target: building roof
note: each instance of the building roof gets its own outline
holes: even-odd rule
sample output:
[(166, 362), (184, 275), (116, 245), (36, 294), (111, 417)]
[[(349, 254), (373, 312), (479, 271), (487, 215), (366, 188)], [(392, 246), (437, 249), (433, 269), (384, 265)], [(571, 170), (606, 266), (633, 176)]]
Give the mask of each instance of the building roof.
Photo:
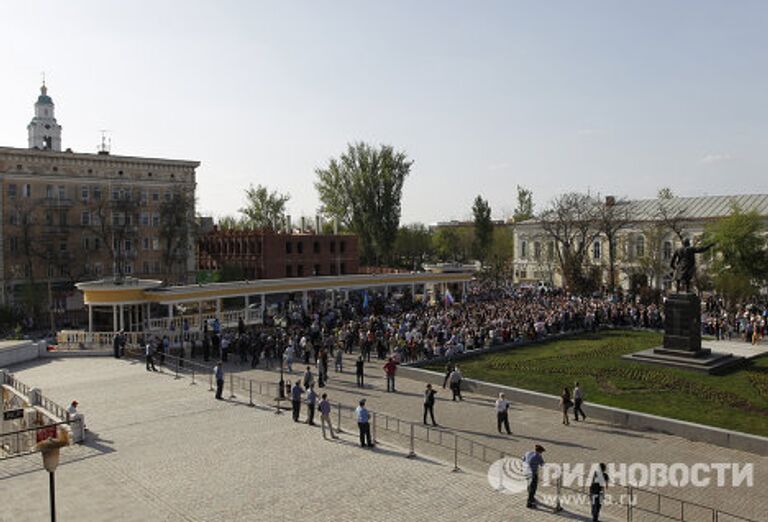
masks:
[(667, 212), (682, 219), (709, 219), (729, 216), (734, 205), (738, 206), (741, 210), (747, 212), (754, 211), (763, 216), (768, 216), (768, 194), (743, 194), (739, 195), (686, 197), (675, 197), (663, 201), (658, 199), (638, 200), (616, 203), (626, 207), (631, 221), (650, 221), (658, 219), (660, 205), (663, 205)]
[[(725, 195), (686, 197), (674, 197), (663, 201), (657, 198), (641, 200), (617, 200), (615, 204), (617, 208), (626, 209), (630, 222), (652, 221), (660, 220), (659, 211), (662, 204), (669, 216), (673, 216), (677, 219), (687, 220), (713, 219), (730, 216), (733, 205), (737, 206), (744, 212), (756, 211), (761, 216), (768, 217), (768, 194), (739, 194), (735, 195)], [(539, 218), (533, 218), (517, 224), (528, 225), (535, 225), (539, 222)]]
[(196, 161), (128, 156), (105, 154), (73, 152), (69, 150), (65, 151), (57, 151), (22, 148), (0, 146), (0, 156), (4, 155), (23, 156), (33, 158), (40, 158), (42, 157), (60, 160), (81, 160), (102, 162), (106, 164), (111, 163), (130, 163), (146, 165), (160, 165), (195, 168), (200, 166), (200, 162)]

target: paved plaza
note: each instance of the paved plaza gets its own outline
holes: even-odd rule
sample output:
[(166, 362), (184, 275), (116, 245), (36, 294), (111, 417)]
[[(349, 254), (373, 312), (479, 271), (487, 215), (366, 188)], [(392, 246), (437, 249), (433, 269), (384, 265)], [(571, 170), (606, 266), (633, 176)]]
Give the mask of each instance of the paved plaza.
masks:
[[(99, 357), (39, 360), (13, 369), (23, 382), (37, 386), (60, 404), (76, 398), (91, 430), (89, 443), (67, 449), (57, 475), (60, 520), (449, 520), (588, 520), (585, 506), (566, 506), (566, 511), (555, 515), (546, 509), (534, 512), (524, 508), (524, 496), (495, 493), (480, 469), (451, 473), (450, 455), (430, 452), (427, 446), (417, 445), (418, 459), (407, 459), (405, 445), (380, 436), (384, 443), (372, 451), (362, 450), (348, 429), (339, 442), (323, 441), (319, 429), (291, 423), (290, 415), (275, 415), (264, 397), (256, 397), (257, 408), (249, 408), (241, 392), (235, 401), (214, 401), (205, 380), (192, 387), (188, 378), (174, 379), (172, 374), (147, 373), (142, 362)], [(446, 429), (517, 456), (538, 443), (544, 444), (548, 462), (754, 462), (754, 488), (693, 488), (666, 490), (668, 494), (758, 519), (768, 510), (765, 496), (767, 458), (660, 434), (624, 430), (597, 421), (561, 426), (555, 403), (551, 410), (515, 405), (511, 415), (513, 436), (498, 436), (489, 397), (467, 395), (463, 402), (450, 402), (449, 392), (439, 389), (436, 418)], [(366, 389), (355, 389), (353, 373), (332, 374), (327, 390), (331, 399), (352, 406), (363, 395), (372, 411), (384, 412), (409, 421), (421, 421), (421, 382), (397, 379), (398, 393), (386, 393), (380, 360), (367, 365)], [(47, 482), (39, 454), (0, 462), (0, 497), (4, 499), (0, 520), (42, 520), (47, 514)], [(277, 382), (277, 371), (242, 369), (230, 361), (227, 370), (265, 382)], [(292, 379), (304, 368), (297, 364)]]

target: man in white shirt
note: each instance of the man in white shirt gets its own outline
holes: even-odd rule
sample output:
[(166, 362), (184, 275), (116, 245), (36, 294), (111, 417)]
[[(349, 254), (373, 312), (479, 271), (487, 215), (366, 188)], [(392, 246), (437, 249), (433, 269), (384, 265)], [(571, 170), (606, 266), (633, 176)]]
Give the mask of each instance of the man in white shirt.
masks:
[(502, 433), (502, 424), (505, 427), (507, 434), (511, 434), (508, 416), (508, 412), (510, 405), (509, 401), (506, 400), (504, 393), (499, 393), (499, 397), (495, 403), (495, 408), (497, 415), (497, 428), (499, 433)]

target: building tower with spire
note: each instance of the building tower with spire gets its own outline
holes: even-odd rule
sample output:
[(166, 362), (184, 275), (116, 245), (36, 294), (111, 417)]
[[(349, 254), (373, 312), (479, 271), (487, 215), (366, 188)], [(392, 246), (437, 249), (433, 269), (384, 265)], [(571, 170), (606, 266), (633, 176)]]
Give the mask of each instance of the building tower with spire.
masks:
[(57, 122), (54, 115), (54, 104), (52, 99), (47, 93), (47, 88), (44, 81), (41, 87), (41, 93), (35, 104), (35, 115), (28, 126), (28, 148), (35, 149), (56, 151), (61, 152), (61, 132), (62, 128)]

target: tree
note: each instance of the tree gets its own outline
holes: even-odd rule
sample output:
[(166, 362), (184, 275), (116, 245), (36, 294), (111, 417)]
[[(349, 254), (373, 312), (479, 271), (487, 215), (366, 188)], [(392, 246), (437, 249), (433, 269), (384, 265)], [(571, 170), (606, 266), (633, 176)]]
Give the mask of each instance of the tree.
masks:
[(401, 213), (402, 188), (413, 163), (404, 152), (395, 151), (391, 146), (383, 145), (377, 148), (362, 142), (347, 145), (347, 149), (338, 159), (332, 158), (327, 167), (316, 169), (317, 179), (315, 186), (325, 215), (333, 218), (359, 236), (363, 262), (379, 264), (382, 260), (390, 258), (397, 235)]
[(534, 216), (533, 209), (532, 191), (517, 184), (517, 205), (514, 211), (513, 217), (515, 222), (524, 221), (533, 217)]
[(428, 258), (433, 254), (431, 231), (422, 224), (418, 223), (400, 227), (397, 236), (394, 246), (393, 260), (398, 266), (414, 270), (418, 270), (422, 262)]
[(248, 219), (244, 216), (239, 217), (230, 215), (226, 215), (219, 218), (217, 225), (219, 230), (245, 230), (250, 228)]
[(480, 261), (484, 261), (493, 241), (493, 224), (491, 218), (491, 208), (487, 201), (478, 195), (475, 200), (472, 208), (474, 220), (475, 252), (477, 257)]
[(564, 279), (565, 287), (572, 292), (584, 293), (593, 289), (596, 283), (593, 279), (594, 272), (588, 265), (588, 255), (589, 247), (600, 232), (597, 222), (597, 203), (590, 195), (572, 192), (559, 196), (552, 201), (547, 209), (542, 212), (539, 219), (542, 227), (547, 234), (554, 242), (555, 253)]
[(715, 289), (724, 296), (729, 305), (734, 305), (756, 295), (768, 279), (768, 242), (764, 234), (766, 228), (763, 219), (756, 211), (745, 212), (736, 205), (732, 205), (730, 216), (718, 220), (707, 227), (705, 232), (704, 243), (714, 243), (714, 249), (710, 268)]
[(286, 205), (290, 198), (290, 194), (282, 194), (276, 191), (269, 192), (266, 186), (258, 185), (255, 187), (251, 186), (245, 191), (247, 203), (247, 205), (238, 211), (245, 215), (246, 221), (251, 228), (274, 232), (280, 229), (285, 221), (286, 217)]
[(618, 202), (611, 198), (607, 198), (605, 202), (597, 205), (597, 220), (599, 229), (605, 237), (608, 244), (608, 287), (611, 292), (615, 291), (616, 281), (616, 251), (618, 235), (621, 230), (628, 226), (630, 219), (624, 202)]
[(187, 265), (197, 239), (197, 226), (194, 217), (194, 196), (181, 190), (177, 190), (172, 196), (170, 200), (163, 201), (160, 206), (160, 227), (159, 236), (163, 245), (162, 256), (165, 272), (170, 280), (175, 274), (178, 281), (185, 281), (187, 273), (195, 270)]
[(506, 279), (511, 279), (510, 269), (511, 269), (510, 261), (513, 259), (514, 253), (513, 237), (511, 231), (508, 227), (495, 227), (493, 231), (492, 243), (489, 249), (487, 257), (486, 269), (489, 276), (497, 283), (499, 283)]

